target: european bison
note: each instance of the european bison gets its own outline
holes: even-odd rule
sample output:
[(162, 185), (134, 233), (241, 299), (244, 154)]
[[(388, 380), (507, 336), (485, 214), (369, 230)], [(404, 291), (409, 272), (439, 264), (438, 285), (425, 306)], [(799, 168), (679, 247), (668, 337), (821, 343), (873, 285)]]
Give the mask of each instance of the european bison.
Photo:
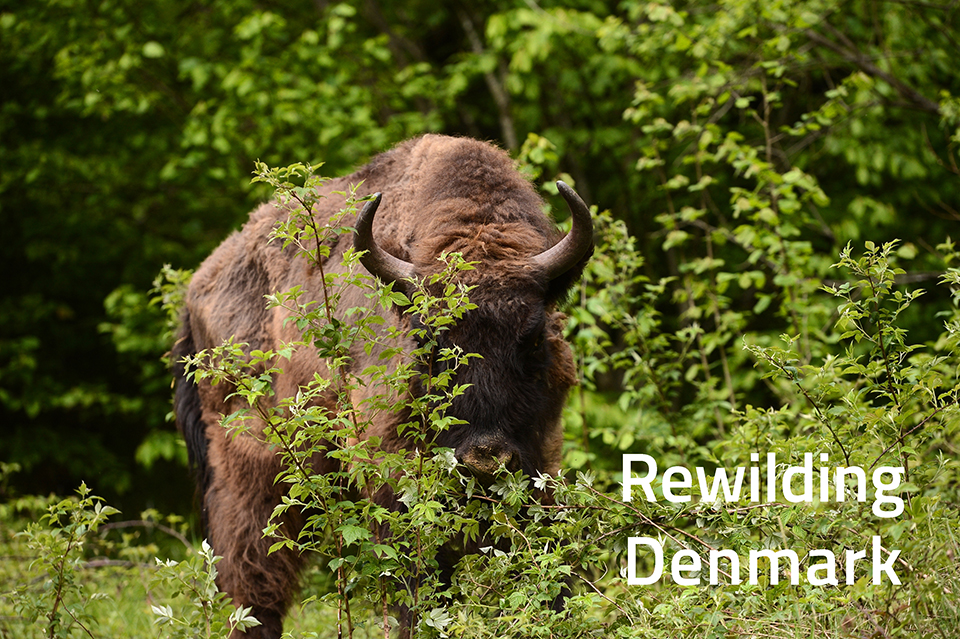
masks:
[[(371, 274), (402, 286), (404, 277), (428, 275), (443, 267), (436, 258), (443, 252), (459, 252), (477, 267), (458, 276), (473, 287), (469, 297), (476, 305), (444, 339), (480, 356), (457, 375), (457, 382), (471, 385), (449, 411), (467, 423), (444, 432), (436, 443), (454, 449), (458, 460), (472, 473), (490, 476), (501, 464), (530, 474), (558, 472), (562, 436), (559, 416), (568, 390), (576, 381), (571, 351), (562, 336), (563, 317), (554, 308), (578, 277), (592, 250), (592, 228), (588, 208), (570, 187), (557, 183), (574, 216), (571, 233), (562, 238), (542, 211), (543, 202), (506, 153), (489, 144), (468, 139), (429, 135), (403, 143), (376, 158), (352, 175), (325, 183), (323, 192), (344, 191), (361, 181), (364, 192), (382, 194), (359, 213), (353, 238), (341, 236), (323, 265), (326, 273), (343, 272), (342, 254), (351, 244), (367, 252), (360, 262)], [(283, 617), (294, 591), (302, 559), (291, 551), (267, 552), (272, 542), (261, 534), (284, 489), (273, 480), (281, 469), (276, 454), (252, 436), (227, 437), (220, 418), (244, 407), (241, 398), (227, 398), (230, 388), (186, 381), (182, 364), (176, 365), (175, 412), (196, 473), (209, 540), (222, 561), (218, 565), (220, 587), (239, 605), (250, 606), (263, 625), (247, 634), (272, 638), (280, 637)], [(273, 227), (288, 214), (274, 203), (258, 207), (240, 232), (230, 235), (198, 269), (187, 292), (181, 335), (173, 350), (174, 362), (232, 337), (254, 349), (270, 349), (296, 337), (283, 309), (265, 309), (264, 295), (300, 286), (318, 295), (320, 270), (268, 238)], [(301, 348), (273, 383), (277, 397), (291, 396), (317, 372), (328, 374), (317, 356)], [(367, 432), (382, 438), (382, 450), (410, 449), (396, 431), (400, 416), (380, 412)], [(312, 215), (321, 226), (338, 210), (338, 199), (331, 196), (315, 207)], [(342, 290), (342, 309), (372, 304), (359, 289)], [(358, 348), (352, 365), (358, 372), (377, 361)], [(385, 320), (407, 326), (410, 316), (398, 312)], [(331, 472), (333, 461), (319, 457), (317, 472)]]

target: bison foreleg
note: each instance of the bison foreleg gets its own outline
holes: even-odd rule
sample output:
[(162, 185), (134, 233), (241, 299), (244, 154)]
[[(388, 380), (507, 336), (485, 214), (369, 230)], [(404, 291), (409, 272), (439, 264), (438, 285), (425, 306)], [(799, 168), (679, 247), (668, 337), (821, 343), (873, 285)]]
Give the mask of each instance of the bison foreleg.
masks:
[[(296, 591), (303, 559), (300, 553), (284, 547), (270, 554), (269, 549), (276, 540), (264, 537), (263, 531), (282, 496), (282, 484), (275, 484), (274, 479), (280, 470), (279, 461), (275, 454), (251, 438), (242, 436), (232, 440), (221, 435), (217, 441), (211, 440), (210, 457), (212, 472), (204, 499), (205, 518), (208, 523), (208, 537), (215, 553), (223, 558), (217, 565), (219, 588), (232, 598), (236, 606), (252, 607), (252, 614), (263, 624), (244, 633), (233, 632), (232, 638), (278, 639), (282, 633), (282, 619)], [(284, 515), (282, 533), (295, 539), (303, 526), (302, 514), (289, 509)], [(232, 449), (228, 455), (219, 455), (226, 446)], [(229, 459), (227, 464), (217, 463)]]

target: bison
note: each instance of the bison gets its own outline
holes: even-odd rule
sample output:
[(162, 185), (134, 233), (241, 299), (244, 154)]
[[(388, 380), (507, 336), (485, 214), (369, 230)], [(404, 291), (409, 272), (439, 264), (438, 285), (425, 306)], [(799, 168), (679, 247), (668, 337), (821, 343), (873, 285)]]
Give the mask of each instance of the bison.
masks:
[[(340, 235), (323, 265), (327, 274), (344, 271), (343, 252), (351, 246), (366, 252), (360, 261), (370, 274), (403, 287), (409, 277), (424, 277), (443, 267), (436, 258), (444, 252), (459, 252), (476, 267), (459, 274), (476, 306), (444, 338), (480, 357), (458, 374), (457, 382), (471, 385), (451, 406), (450, 414), (466, 422), (442, 433), (437, 444), (451, 448), (467, 472), (489, 476), (501, 465), (533, 475), (558, 472), (561, 450), (560, 410), (576, 377), (571, 350), (562, 337), (563, 316), (554, 308), (578, 278), (593, 249), (591, 215), (579, 196), (561, 181), (557, 186), (572, 212), (572, 230), (563, 238), (543, 212), (543, 201), (506, 153), (490, 144), (470, 139), (428, 135), (405, 142), (382, 154), (351, 175), (324, 183), (323, 193), (341, 192), (358, 183), (368, 193), (380, 193), (357, 216), (354, 236)], [(274, 480), (281, 468), (277, 454), (253, 436), (227, 437), (220, 418), (243, 407), (224, 385), (191, 382), (180, 362), (175, 367), (175, 414), (195, 471), (207, 535), (216, 554), (220, 555), (218, 584), (238, 605), (251, 606), (262, 626), (248, 631), (247, 636), (280, 637), (283, 617), (294, 592), (303, 558), (285, 549), (268, 555), (271, 543), (262, 533), (285, 488)], [(232, 337), (254, 349), (272, 349), (296, 336), (283, 308), (266, 309), (263, 296), (298, 286), (318, 296), (320, 270), (312, 263), (269, 239), (272, 228), (288, 214), (282, 205), (265, 204), (256, 209), (242, 229), (228, 237), (199, 267), (186, 294), (181, 333), (172, 352), (175, 363)], [(301, 348), (273, 383), (276, 397), (292, 396), (317, 373), (329, 375), (317, 356)], [(366, 433), (380, 437), (382, 451), (411, 450), (397, 430), (401, 417), (380, 411)], [(341, 291), (341, 308), (373, 304), (357, 286)], [(321, 226), (338, 210), (333, 197), (315, 206), (311, 215)], [(376, 360), (358, 347), (352, 365), (358, 373)], [(331, 472), (335, 464), (321, 455), (314, 460), (317, 472)], [(409, 325), (409, 315), (397, 312), (385, 320), (399, 326)]]

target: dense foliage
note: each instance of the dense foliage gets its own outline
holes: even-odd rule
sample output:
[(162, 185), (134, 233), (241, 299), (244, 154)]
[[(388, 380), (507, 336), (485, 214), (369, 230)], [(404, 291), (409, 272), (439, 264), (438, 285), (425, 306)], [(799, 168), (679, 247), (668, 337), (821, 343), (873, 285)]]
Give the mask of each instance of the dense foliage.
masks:
[[(848, 239), (902, 239), (919, 260), (912, 271), (939, 271), (943, 261), (934, 248), (955, 223), (956, 175), (951, 153), (958, 109), (953, 9), (914, 3), (813, 2), (692, 4), (491, 2), (455, 8), (436, 3), (322, 2), (293, 10), (239, 0), (199, 4), (114, 2), (89, 4), (58, 0), (5, 6), (0, 21), (4, 94), (0, 125), (5, 164), (0, 191), (4, 221), (5, 310), (1, 318), (3, 453), (20, 461), (33, 485), (66, 493), (91, 471), (113, 497), (130, 492), (143, 504), (145, 486), (181, 474), (173, 433), (164, 419), (168, 400), (157, 314), (147, 307), (146, 292), (162, 263), (194, 267), (267, 191), (251, 187), (248, 177), (257, 158), (273, 164), (323, 160), (326, 175), (340, 173), (401, 139), (430, 129), (495, 139), (541, 165), (543, 180), (566, 171), (583, 196), (626, 222), (647, 258), (645, 274), (656, 280), (717, 251), (732, 266), (749, 257), (726, 296), (741, 307), (753, 304), (736, 296), (771, 295), (776, 248), (736, 230), (768, 209), (779, 219), (758, 221), (810, 247), (817, 277)], [(783, 198), (803, 204), (798, 211), (781, 211)]]
[[(342, 173), (405, 137), (432, 130), (498, 139), (546, 193), (560, 175), (598, 208), (596, 256), (566, 309), (583, 379), (567, 410), (566, 482), (553, 482), (558, 507), (530, 516), (529, 481), (505, 478), (485, 509), (459, 513), (457, 500), (434, 500), (463, 526), (491, 519), (510, 560), (493, 552), (470, 559), (449, 608), (436, 589), (424, 591), (423, 624), (453, 636), (507, 636), (519, 626), (530, 636), (722, 636), (763, 632), (776, 636), (954, 636), (957, 627), (958, 479), (958, 254), (960, 99), (958, 4), (816, 0), (690, 2), (506, 1), (470, 3), (347, 1), (286, 6), (242, 1), (204, 3), (48, 0), (0, 7), (0, 50), (4, 301), (0, 315), (0, 456), (23, 466), (3, 494), (71, 493), (81, 478), (130, 514), (147, 503), (185, 512), (189, 494), (183, 450), (169, 421), (169, 378), (161, 357), (169, 345), (168, 317), (153, 299), (173, 302), (186, 275), (269, 189), (248, 179), (258, 157), (273, 165), (324, 161), (323, 174)], [(871, 516), (869, 502), (743, 504), (621, 501), (619, 487), (622, 453), (648, 453), (661, 465), (730, 470), (770, 451), (782, 465), (802, 465), (805, 453), (829, 455), (829, 466), (904, 467), (905, 513), (889, 520)], [(873, 534), (900, 551), (902, 585), (874, 585), (860, 572), (853, 587), (776, 584), (683, 588), (666, 577), (658, 587), (627, 586), (618, 576), (628, 535), (667, 537), (667, 560), (684, 545), (694, 548), (793, 548), (802, 557), (813, 548), (868, 548)], [(361, 591), (375, 596), (389, 551), (379, 548), (372, 564), (340, 562), (320, 590), (335, 594), (355, 571)], [(341, 560), (343, 544), (379, 544), (351, 522), (323, 520), (312, 543)], [(49, 633), (83, 632), (34, 592), (18, 590), (16, 616), (47, 615)], [(567, 579), (574, 591), (569, 618), (524, 603), (547, 602)], [(20, 500), (3, 512), (4, 544), (26, 514), (43, 510)], [(415, 476), (442, 494), (443, 457)], [(69, 504), (56, 500), (45, 524), (62, 536)], [(64, 561), (48, 578), (55, 592), (73, 593)], [(56, 557), (56, 534), (32, 529), (30, 539)], [(391, 569), (419, 575), (425, 546)], [(330, 495), (307, 486), (302, 494), (317, 501)], [(79, 511), (97, 508), (84, 493)]]

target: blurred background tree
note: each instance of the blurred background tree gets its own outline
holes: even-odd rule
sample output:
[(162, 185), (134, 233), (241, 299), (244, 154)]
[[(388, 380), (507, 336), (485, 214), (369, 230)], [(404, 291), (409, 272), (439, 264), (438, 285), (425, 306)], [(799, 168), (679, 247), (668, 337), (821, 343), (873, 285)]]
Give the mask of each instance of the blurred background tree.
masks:
[[(674, 330), (702, 321), (717, 339), (698, 348), (703, 367), (728, 378), (720, 396), (736, 391), (755, 399), (766, 393), (735, 339), (746, 330), (771, 336), (805, 325), (809, 299), (847, 241), (900, 239), (912, 282), (934, 279), (946, 262), (937, 245), (958, 233), (958, 137), (960, 83), (957, 3), (804, 0), (689, 2), (484, 0), (463, 2), (361, 0), (311, 3), (39, 0), (23, 3), (0, 2), (0, 115), (3, 302), (0, 306), (0, 458), (22, 463), (21, 490), (67, 494), (84, 478), (113, 505), (133, 512), (147, 504), (182, 513), (192, 492), (169, 411), (170, 382), (161, 358), (170, 343), (164, 316), (150, 301), (151, 283), (164, 264), (193, 269), (268, 193), (249, 183), (255, 159), (274, 165), (323, 161), (325, 175), (343, 174), (404, 138), (430, 131), (494, 139), (517, 156), (546, 188), (562, 172), (585, 198), (624, 222), (645, 256), (641, 271), (651, 282), (673, 276), (674, 290), (659, 307)], [(918, 341), (933, 340), (942, 326), (931, 318), (950, 303), (945, 291), (932, 294), (904, 320)], [(619, 383), (613, 374), (592, 379), (587, 390), (600, 394)], [(707, 423), (723, 428), (726, 417), (713, 413)]]

